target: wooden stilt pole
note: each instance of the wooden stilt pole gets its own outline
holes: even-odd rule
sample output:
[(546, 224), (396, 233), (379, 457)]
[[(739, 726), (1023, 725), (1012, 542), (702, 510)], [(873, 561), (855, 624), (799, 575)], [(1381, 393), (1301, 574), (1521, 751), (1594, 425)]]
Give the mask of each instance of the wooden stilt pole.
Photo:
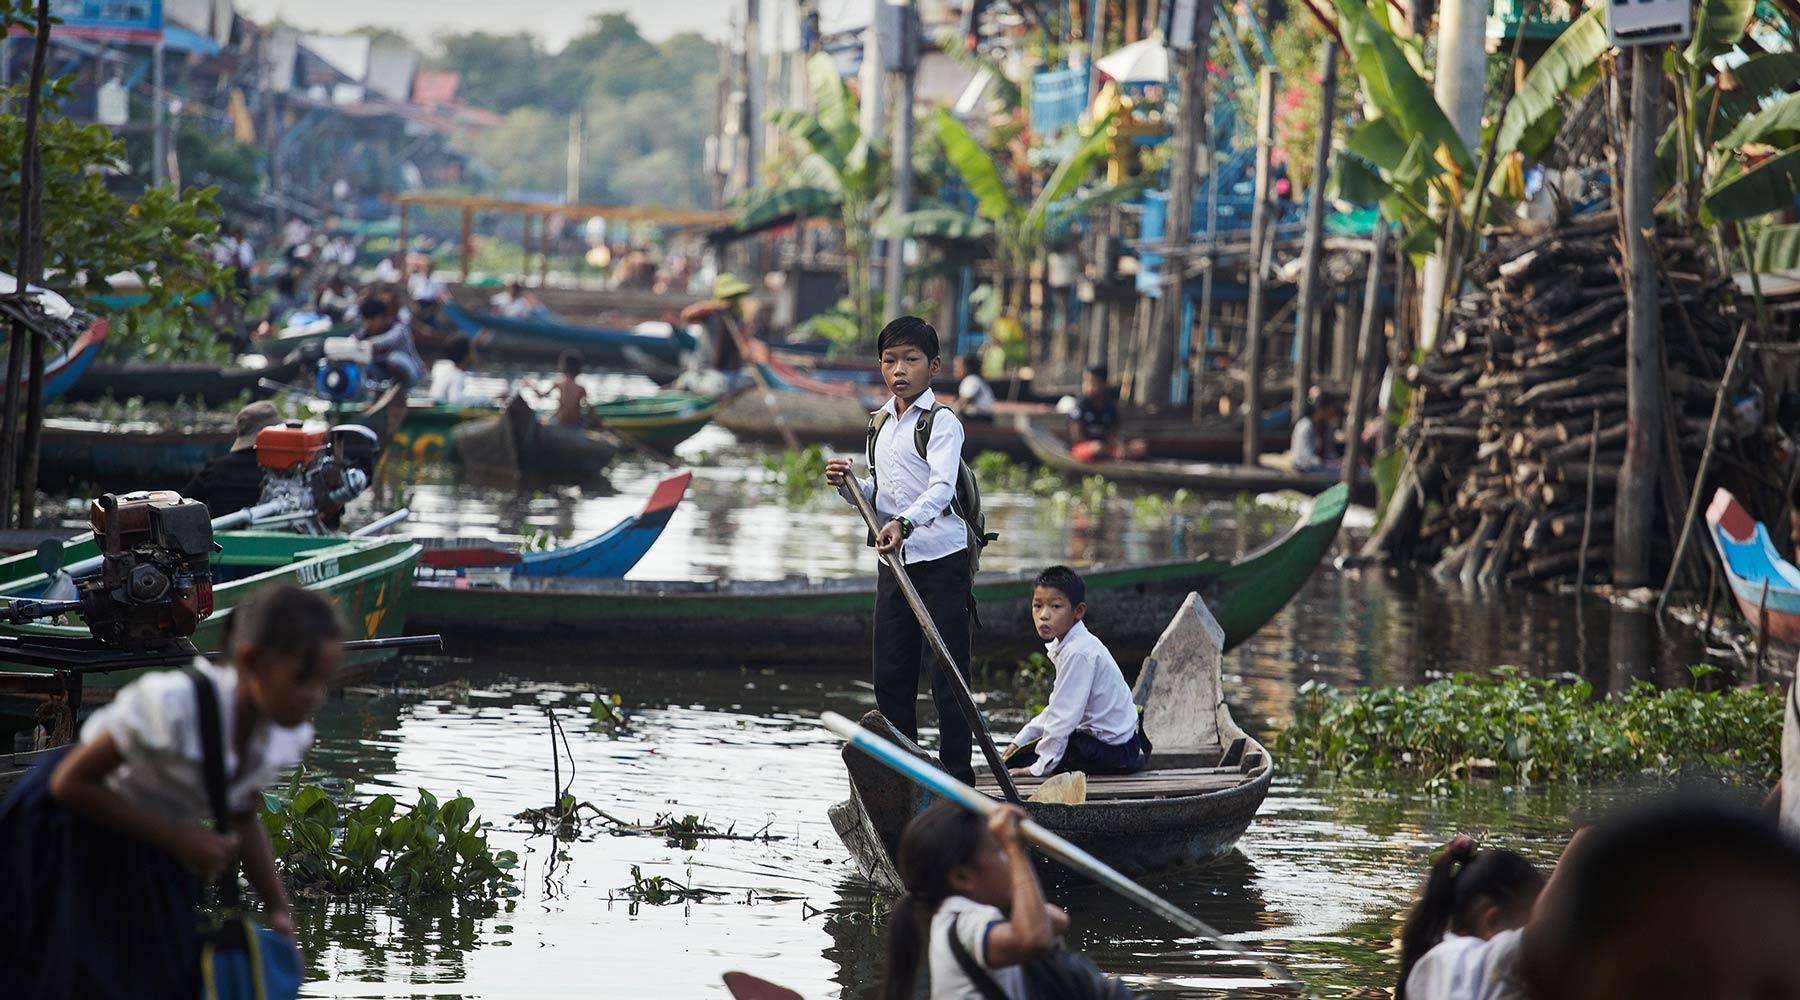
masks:
[(1660, 133), (1658, 122), (1663, 80), (1659, 46), (1639, 46), (1632, 49), (1631, 112), (1625, 170), (1627, 185), (1625, 204), (1628, 281), (1627, 381), (1629, 386), (1626, 453), (1619, 477), (1613, 563), (1613, 582), (1622, 587), (1636, 587), (1648, 583), (1662, 433), (1661, 407), (1666, 405), (1662, 374), (1658, 277), (1648, 241), (1654, 236), (1655, 144)]
[(1297, 356), (1292, 387), (1292, 411), (1297, 421), (1307, 406), (1314, 365), (1322, 307), (1320, 300), (1325, 188), (1331, 154), (1333, 114), (1337, 85), (1338, 42), (1327, 38), (1323, 51), (1323, 74), (1320, 93), (1322, 109), (1310, 187), (1303, 246), (1300, 298), (1296, 319)]
[(1265, 310), (1263, 260), (1268, 224), (1272, 149), (1274, 138), (1274, 97), (1280, 79), (1272, 66), (1263, 66), (1259, 76), (1256, 171), (1252, 217), (1248, 301), (1249, 318), (1247, 324), (1244, 357), (1244, 434), (1243, 465), (1254, 466), (1260, 462), (1262, 405), (1262, 328)]

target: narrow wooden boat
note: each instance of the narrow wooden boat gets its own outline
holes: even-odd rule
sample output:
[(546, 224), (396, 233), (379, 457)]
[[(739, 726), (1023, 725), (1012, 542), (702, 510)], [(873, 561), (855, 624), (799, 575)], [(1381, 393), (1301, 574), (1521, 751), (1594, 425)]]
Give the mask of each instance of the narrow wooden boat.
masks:
[(486, 353), (503, 356), (553, 359), (566, 350), (578, 350), (588, 365), (636, 371), (647, 361), (672, 368), (680, 364), (683, 354), (694, 349), (694, 341), (686, 332), (672, 326), (666, 334), (577, 325), (563, 322), (548, 314), (521, 318), (508, 317), (486, 312), (472, 312), (448, 301), (443, 304), (444, 314), (458, 327), (473, 336), (490, 331), (493, 338), (482, 348)]
[[(64, 396), (95, 363), (103, 348), (110, 329), (110, 319), (100, 318), (91, 323), (78, 337), (54, 357), (46, 360), (43, 397), (46, 402), (54, 401)], [(7, 394), (6, 387), (0, 383), (0, 401), (5, 401)], [(27, 383), (27, 376), (22, 374), (18, 387), (23, 391)]]
[[(1198, 594), (1191, 594), (1163, 633), (1138, 677), (1133, 696), (1142, 708), (1144, 730), (1155, 747), (1148, 769), (1132, 775), (1087, 775), (1087, 799), (1080, 803), (1025, 802), (1029, 817), (1128, 876), (1138, 877), (1216, 860), (1230, 852), (1253, 820), (1271, 785), (1274, 767), (1268, 752), (1233, 720), (1220, 679), (1223, 632)], [(906, 824), (929, 804), (931, 799), (887, 767), (848, 745), (842, 753), (850, 777), (851, 797), (829, 809), (832, 821), (863, 875), (879, 889), (904, 892), (897, 870), (898, 844)], [(933, 759), (897, 732), (878, 712), (870, 712), (862, 725), (925, 759)], [(998, 799), (999, 786), (985, 769), (977, 775), (977, 788)], [(1020, 793), (1029, 798), (1043, 779), (1014, 779)], [(1040, 859), (1046, 873), (1061, 875)]]
[(1708, 508), (1706, 519), (1735, 601), (1750, 628), (1760, 631), (1766, 614), (1770, 638), (1788, 647), (1800, 646), (1800, 569), (1781, 557), (1764, 525), (1754, 520), (1732, 493), (1720, 487)]
[[(403, 633), (412, 591), (412, 580), (422, 549), (411, 539), (386, 537), (359, 538), (306, 536), (281, 532), (227, 531), (214, 535), (220, 550), (213, 558), (214, 610), (191, 638), (196, 649), (213, 650), (223, 648), (225, 628), (234, 607), (257, 589), (277, 581), (293, 581), (323, 594), (337, 604), (352, 638), (389, 637)], [(0, 560), (0, 598), (29, 598), (39, 596), (47, 581), (36, 565), (35, 551)], [(22, 636), (81, 638), (89, 634), (76, 617), (70, 624), (0, 625), (0, 664), (7, 664), (5, 644)], [(112, 671), (89, 677), (83, 689), (105, 696), (141, 671)], [(61, 563), (68, 565), (95, 556), (99, 550), (92, 537), (64, 547)], [(32, 672), (38, 668), (13, 665), (4, 668)]]
[(429, 577), (444, 573), (460, 577), (472, 570), (503, 570), (520, 577), (604, 579), (620, 579), (636, 565), (660, 537), (682, 499), (693, 476), (687, 471), (662, 479), (640, 513), (626, 517), (601, 534), (557, 549), (529, 552), (492, 544), (457, 542), (426, 547), (421, 559), (421, 576)]
[(275, 332), (272, 336), (253, 340), (250, 352), (272, 358), (281, 359), (304, 347), (315, 346), (321, 347), (326, 339), (352, 336), (359, 326), (357, 322), (333, 323), (325, 318), (312, 323), (284, 328)]
[[(1286, 469), (1225, 464), (1187, 463), (1173, 461), (1108, 459), (1084, 462), (1073, 457), (1065, 443), (1047, 429), (1030, 421), (1020, 420), (1018, 431), (1034, 458), (1044, 465), (1060, 472), (1081, 476), (1099, 475), (1113, 481), (1168, 488), (1182, 488), (1197, 492), (1226, 493), (1291, 490), (1316, 495), (1338, 484), (1341, 478), (1335, 473), (1304, 473)], [(1358, 496), (1372, 494), (1372, 486), (1365, 482), (1358, 485)]]
[(65, 489), (85, 484), (94, 495), (106, 492), (125, 492), (135, 489), (181, 488), (207, 462), (228, 452), (236, 433), (228, 424), (184, 426), (144, 422), (115, 423), (64, 417), (49, 417), (44, 420), (40, 449), (40, 485), (48, 489)]
[[(669, 390), (649, 396), (609, 401), (590, 407), (590, 429), (603, 429), (622, 439), (637, 442), (659, 452), (668, 453), (712, 422), (727, 401), (723, 398)], [(414, 401), (408, 405), (408, 416), (403, 429), (392, 441), (419, 462), (450, 457), (449, 444), (456, 428), (466, 423), (495, 417), (501, 411), (498, 406), (462, 406)]]
[(560, 484), (581, 485), (600, 481), (619, 448), (612, 440), (591, 432), (542, 423), (522, 399), (515, 395), (497, 417), (458, 426), (451, 436), (452, 456), (471, 477), (490, 481), (542, 485)]
[[(575, 636), (604, 640), (607, 654), (639, 661), (704, 661), (749, 664), (844, 664), (846, 650), (868, 649), (876, 579), (867, 576), (823, 581), (590, 581), (517, 579), (485, 585), (418, 581), (413, 600), (414, 625), (453, 637), (460, 646), (490, 641), (511, 648), (534, 640), (564, 646)], [(1326, 490), (1288, 532), (1236, 560), (1209, 558), (1085, 568), (1090, 624), (1123, 661), (1143, 655), (1186, 594), (1199, 591), (1223, 627), (1227, 648), (1247, 639), (1281, 609), (1313, 573), (1337, 533), (1347, 503), (1342, 486)], [(1027, 624), (1033, 573), (996, 571), (978, 574), (974, 588), (983, 625), (974, 635), (975, 656), (1020, 658), (1043, 649)]]
[(172, 403), (183, 400), (198, 406), (224, 406), (247, 394), (255, 398), (266, 398), (272, 392), (261, 387), (262, 380), (284, 383), (292, 382), (301, 370), (298, 359), (290, 362), (279, 362), (263, 367), (236, 367), (201, 364), (143, 362), (97, 362), (67, 390), (66, 398), (72, 402), (96, 401), (108, 396), (121, 401), (136, 398), (148, 403)]
[[(823, 395), (802, 390), (780, 391), (779, 385), (773, 395), (782, 418), (800, 441), (860, 452), (865, 444), (870, 412), (886, 400), (840, 395)], [(1029, 457), (1015, 423), (1020, 416), (1041, 417), (1046, 408), (1030, 404), (999, 404), (999, 418), (993, 421), (965, 421), (964, 457), (970, 461), (983, 452), (996, 451), (1018, 459)], [(761, 391), (753, 389), (736, 397), (720, 410), (715, 421), (741, 440), (777, 444), (785, 442), (780, 425)]]

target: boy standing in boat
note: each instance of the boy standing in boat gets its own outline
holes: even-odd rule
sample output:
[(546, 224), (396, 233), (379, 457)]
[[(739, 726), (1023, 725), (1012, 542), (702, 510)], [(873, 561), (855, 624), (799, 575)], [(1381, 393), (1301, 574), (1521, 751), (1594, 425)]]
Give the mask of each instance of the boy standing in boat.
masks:
[[(1119, 666), (1101, 641), (1085, 625), (1085, 584), (1073, 570), (1060, 565), (1048, 568), (1036, 578), (1032, 596), (1032, 617), (1039, 639), (1044, 642), (1056, 674), (1048, 705), (1020, 731), (1003, 755), (1015, 765), (1010, 774), (1019, 777), (1081, 771), (1090, 774), (1128, 774), (1143, 769), (1152, 749), (1141, 728), (1139, 714)], [(1036, 740), (1035, 750), (1022, 748)]]
[[(828, 461), (825, 479), (849, 500), (848, 488), (860, 488), (883, 523), (874, 543), (881, 554), (897, 551), (964, 679), (968, 675), (973, 598), (967, 522), (953, 510), (965, 433), (954, 412), (938, 403), (928, 386), (942, 366), (936, 329), (918, 317), (904, 315), (882, 329), (877, 343), (880, 371), (893, 397), (872, 417), (869, 453), (872, 476), (867, 482), (853, 475), (849, 458)], [(901, 734), (917, 742), (916, 697), (925, 636), (889, 568), (880, 566), (874, 618), (873, 678), (878, 708)], [(972, 786), (971, 732), (947, 677), (933, 669), (931, 689), (939, 717), (940, 759), (947, 772)]]

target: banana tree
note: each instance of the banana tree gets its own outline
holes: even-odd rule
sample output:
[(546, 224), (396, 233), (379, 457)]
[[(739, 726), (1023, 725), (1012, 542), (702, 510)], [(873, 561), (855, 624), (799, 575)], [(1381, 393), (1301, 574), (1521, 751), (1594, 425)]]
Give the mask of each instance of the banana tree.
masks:
[(1078, 194), (1082, 184), (1104, 160), (1110, 144), (1107, 126), (1111, 119), (1102, 119), (1054, 169), (1035, 197), (1015, 191), (1006, 183), (1000, 166), (977, 138), (946, 108), (937, 113), (937, 133), (946, 158), (976, 200), (975, 215), (940, 206), (884, 218), (877, 228), (877, 235), (962, 240), (992, 239), (1006, 288), (1004, 313), (996, 325), (1017, 332), (1023, 330), (1027, 284), (1024, 279), (1033, 261), (1053, 247), (1053, 223), (1060, 218), (1077, 216), (1096, 206), (1129, 196), (1136, 189), (1130, 186), (1115, 186)]
[(859, 128), (857, 103), (845, 86), (832, 58), (822, 52), (811, 57), (806, 66), (816, 106), (812, 111), (784, 107), (768, 112), (767, 121), (793, 138), (804, 152), (796, 167), (776, 186), (754, 190), (738, 200), (738, 230), (754, 230), (783, 217), (836, 219), (842, 222), (849, 265), (848, 278), (850, 310), (857, 329), (867, 335), (874, 330), (877, 318), (871, 278), (874, 224), (887, 203), (890, 166), (886, 150)]

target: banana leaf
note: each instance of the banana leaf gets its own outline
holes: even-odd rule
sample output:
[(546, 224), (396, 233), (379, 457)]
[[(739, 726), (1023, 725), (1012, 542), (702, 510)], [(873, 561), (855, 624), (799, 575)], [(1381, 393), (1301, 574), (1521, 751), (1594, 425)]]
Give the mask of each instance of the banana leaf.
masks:
[[(1694, 100), (1696, 128), (1707, 131), (1710, 117), (1710, 133), (1715, 139), (1733, 130), (1747, 117), (1759, 111), (1764, 99), (1783, 93), (1785, 88), (1800, 77), (1800, 52), (1773, 52), (1756, 55), (1730, 69), (1737, 88), (1718, 92), (1716, 79), (1698, 87)], [(1675, 136), (1679, 122), (1671, 122), (1659, 141), (1657, 153), (1660, 174), (1665, 179), (1672, 179), (1675, 173)], [(1714, 106), (1715, 92), (1718, 97), (1716, 110)]]
[(1703, 67), (1716, 56), (1730, 50), (1744, 34), (1755, 7), (1756, 0), (1704, 0), (1697, 15), (1692, 40), (1681, 56), (1692, 67)]
[(1040, 228), (1044, 225), (1051, 206), (1069, 197), (1088, 178), (1094, 167), (1104, 159), (1110, 146), (1109, 128), (1111, 115), (1095, 123), (1091, 132), (1070, 155), (1059, 163), (1025, 213), (1024, 221), (1027, 228)]
[(1750, 143), (1759, 143), (1780, 148), (1800, 142), (1800, 94), (1787, 94), (1742, 121), (1715, 144), (1715, 149), (1725, 152), (1737, 150)]
[(1006, 186), (992, 157), (974, 138), (963, 124), (946, 108), (938, 111), (939, 138), (947, 159), (976, 199), (979, 213), (991, 222), (998, 223), (1017, 219), (1023, 215), (1023, 210)]
[(817, 119), (823, 131), (831, 137), (829, 150), (815, 149), (837, 166), (842, 167), (862, 134), (857, 118), (857, 109), (843, 82), (834, 58), (822, 52), (812, 56), (807, 63), (808, 79), (812, 90)]
[(836, 156), (835, 140), (824, 128), (815, 116), (801, 109), (787, 108), (777, 108), (768, 112), (764, 118), (772, 125), (803, 143), (811, 152), (829, 159)]
[(1610, 47), (1606, 33), (1605, 5), (1601, 4), (1582, 15), (1552, 43), (1527, 75), (1506, 110), (1496, 142), (1496, 156), (1502, 156), (1515, 150), (1531, 155), (1536, 153), (1554, 137), (1563, 119), (1563, 102), (1576, 100), (1599, 79), (1599, 59)]
[(827, 217), (834, 218), (839, 215), (841, 203), (833, 192), (813, 187), (788, 187), (776, 189), (759, 188), (745, 193), (735, 203), (740, 215), (732, 228), (744, 233), (757, 231), (790, 215), (799, 218)]
[(928, 208), (897, 215), (890, 212), (880, 219), (874, 229), (874, 235), (881, 239), (901, 238), (970, 241), (983, 239), (993, 234), (994, 226), (986, 220), (953, 208)]
[(1754, 267), (1760, 272), (1766, 273), (1774, 271), (1800, 271), (1800, 224), (1785, 224), (1768, 227), (1759, 234), (1755, 250)]
[(1375, 166), (1391, 173), (1399, 169), (1406, 156), (1409, 144), (1399, 133), (1390, 119), (1378, 116), (1370, 119), (1351, 131), (1348, 142), (1348, 151), (1355, 156)]
[(1749, 219), (1794, 206), (1796, 197), (1800, 192), (1800, 146), (1796, 146), (1766, 159), (1755, 166), (1717, 184), (1704, 196), (1703, 205), (1719, 221), (1733, 221)]
[(1338, 152), (1331, 175), (1330, 196), (1335, 199), (1347, 201), (1360, 205), (1375, 205), (1390, 194), (1391, 186), (1365, 160), (1346, 152)]
[(1434, 98), (1432, 90), (1420, 76), (1391, 32), (1382, 29), (1362, 0), (1336, 0), (1340, 13), (1340, 26), (1348, 53), (1368, 96), (1383, 118), (1391, 118), (1399, 133), (1424, 139), (1432, 153), (1442, 148), (1463, 174), (1473, 174), (1474, 165), (1467, 147)]

